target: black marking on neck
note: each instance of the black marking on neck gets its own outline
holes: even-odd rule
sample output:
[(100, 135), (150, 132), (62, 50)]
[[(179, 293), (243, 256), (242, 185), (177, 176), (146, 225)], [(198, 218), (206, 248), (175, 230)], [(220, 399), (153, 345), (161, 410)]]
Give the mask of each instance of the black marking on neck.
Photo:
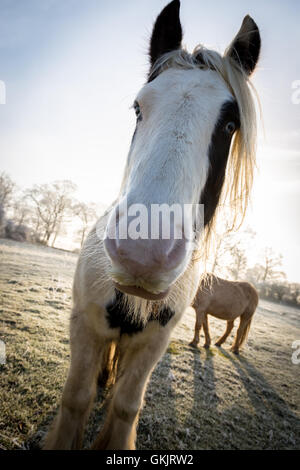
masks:
[(141, 331), (145, 328), (142, 322), (134, 321), (129, 317), (125, 307), (124, 306), (124, 294), (117, 290), (115, 290), (116, 295), (114, 300), (106, 306), (107, 314), (107, 318), (110, 328), (120, 328), (120, 334), (133, 334)]
[(153, 321), (157, 321), (162, 326), (166, 326), (169, 321), (174, 315), (174, 311), (167, 307), (163, 307), (157, 316), (157, 314), (151, 313), (148, 320), (146, 324), (140, 321), (131, 318), (126, 309), (126, 306), (124, 306), (124, 294), (116, 289), (115, 291), (116, 295), (113, 301), (108, 304), (106, 308), (107, 313), (106, 317), (110, 328), (120, 328), (120, 335), (125, 334), (131, 335), (143, 331), (149, 322)]
[(175, 313), (171, 308), (167, 307), (163, 307), (163, 308), (159, 313), (158, 317), (153, 315), (153, 312), (150, 316), (149, 321), (159, 321), (160, 325), (162, 326), (166, 326), (167, 324), (171, 319), (174, 315)]
[(212, 137), (209, 149), (209, 168), (207, 180), (203, 190), (201, 194), (200, 203), (204, 205), (204, 222), (205, 226), (210, 223), (213, 217), (220, 198), (221, 193), (224, 182), (226, 169), (232, 136), (226, 132), (226, 124), (231, 121), (235, 123), (237, 130), (240, 126), (239, 108), (236, 101), (227, 101), (222, 107)]

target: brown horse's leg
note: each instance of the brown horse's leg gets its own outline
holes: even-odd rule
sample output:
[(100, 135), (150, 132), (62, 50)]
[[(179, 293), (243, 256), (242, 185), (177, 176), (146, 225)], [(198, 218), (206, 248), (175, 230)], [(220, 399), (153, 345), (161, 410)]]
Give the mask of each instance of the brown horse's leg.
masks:
[(233, 328), (234, 324), (234, 321), (227, 321), (227, 326), (224, 334), (218, 340), (215, 344), (215, 345), (219, 347), (224, 343), (231, 332)]
[(96, 383), (99, 371), (104, 343), (86, 323), (84, 316), (76, 313), (72, 315), (70, 328), (71, 338), (71, 363), (68, 377), (63, 392), (61, 405), (57, 416), (45, 440), (44, 449), (77, 449), (81, 447), (84, 427), (87, 418), (96, 392)]
[(93, 446), (94, 449), (124, 450), (135, 450), (136, 428), (139, 414), (147, 382), (154, 367), (166, 348), (168, 343), (170, 332), (170, 328), (160, 326), (154, 322), (150, 322), (143, 332), (137, 333), (131, 336), (123, 335), (119, 344), (120, 350), (120, 356), (118, 370), (118, 377), (113, 389), (112, 395), (104, 425)]
[(209, 348), (211, 344), (211, 340), (209, 332), (208, 322), (208, 318), (207, 314), (204, 314), (203, 319), (203, 326), (205, 337), (205, 341), (204, 348)]
[(199, 343), (200, 331), (203, 324), (204, 318), (204, 314), (201, 312), (197, 311), (197, 309), (195, 309), (196, 317), (194, 333), (194, 337), (191, 343), (189, 343), (190, 346), (197, 347), (198, 343)]

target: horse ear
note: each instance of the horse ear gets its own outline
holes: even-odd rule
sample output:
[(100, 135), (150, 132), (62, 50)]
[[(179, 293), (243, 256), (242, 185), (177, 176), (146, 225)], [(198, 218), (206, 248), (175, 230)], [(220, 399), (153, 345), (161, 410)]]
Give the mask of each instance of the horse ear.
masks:
[(150, 44), (150, 55), (151, 67), (159, 57), (165, 53), (172, 51), (181, 47), (182, 35), (182, 30), (179, 16), (180, 4), (180, 0), (174, 0), (165, 7), (157, 18), (153, 28)]
[(239, 66), (243, 69), (246, 74), (250, 75), (254, 70), (258, 61), (260, 51), (261, 43), (260, 35), (259, 30), (256, 24), (252, 18), (248, 14), (244, 19), (240, 29), (236, 36), (226, 51), (226, 55), (229, 56), (238, 63)]

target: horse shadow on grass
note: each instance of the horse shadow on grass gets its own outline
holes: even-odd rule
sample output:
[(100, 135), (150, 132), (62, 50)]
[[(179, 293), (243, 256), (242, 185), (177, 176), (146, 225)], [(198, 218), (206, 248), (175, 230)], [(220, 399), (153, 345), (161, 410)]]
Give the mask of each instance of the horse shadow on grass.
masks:
[(161, 359), (153, 372), (146, 394), (144, 407), (139, 421), (138, 434), (138, 449), (165, 449), (172, 450), (197, 448), (198, 435), (194, 431), (195, 425), (189, 421), (189, 416), (194, 416), (194, 407), (201, 395), (202, 404), (216, 407), (218, 400), (215, 389), (215, 378), (214, 369), (211, 365), (211, 351), (204, 352), (189, 346), (182, 340), (172, 340), (165, 354)]
[[(199, 371), (198, 350), (194, 351), (193, 383), (194, 389), (194, 402), (190, 415), (185, 421), (185, 426), (191, 425), (195, 430), (198, 419), (198, 445), (194, 448), (195, 438), (192, 442), (193, 448), (220, 449), (293, 449), (300, 447), (300, 419), (291, 409), (288, 403), (280, 396), (256, 367), (243, 356), (237, 356), (221, 348), (207, 352), (203, 367), (209, 370), (204, 377), (203, 385), (199, 387)], [(226, 375), (223, 383), (219, 376), (216, 380), (215, 373), (218, 357), (222, 356), (232, 363), (233, 375)], [(246, 392), (248, 399), (246, 405), (243, 388)], [(219, 380), (220, 382), (216, 392), (216, 384)], [(216, 395), (220, 389), (220, 396)], [(228, 369), (224, 373), (228, 374)]]
[(210, 448), (209, 442), (213, 441), (215, 437), (216, 422), (215, 415), (218, 414), (218, 406), (220, 399), (217, 393), (217, 380), (215, 370), (215, 353), (211, 349), (197, 348), (191, 347), (192, 359), (192, 396), (193, 402), (188, 415), (187, 415), (183, 424), (184, 428), (189, 429), (189, 437), (188, 448), (194, 450), (206, 449)]
[[(236, 356), (231, 354), (224, 350), (222, 350), (223, 355), (228, 358), (238, 373), (241, 381), (247, 393), (249, 399), (255, 411), (258, 425), (258, 431), (268, 434), (268, 439), (266, 443), (267, 448), (287, 448), (294, 449), (300, 447), (300, 419), (290, 407), (297, 408), (293, 405), (290, 405), (274, 388), (260, 371), (243, 355)], [(276, 374), (276, 369), (273, 373)]]
[(174, 432), (174, 429), (178, 429), (178, 423), (176, 409), (176, 391), (174, 388), (174, 376), (172, 370), (173, 357), (178, 354), (173, 342), (171, 342), (166, 352), (160, 359), (153, 371), (146, 390), (144, 401), (144, 405), (140, 415), (137, 432), (137, 449), (146, 450), (168, 449), (170, 445), (170, 434)]

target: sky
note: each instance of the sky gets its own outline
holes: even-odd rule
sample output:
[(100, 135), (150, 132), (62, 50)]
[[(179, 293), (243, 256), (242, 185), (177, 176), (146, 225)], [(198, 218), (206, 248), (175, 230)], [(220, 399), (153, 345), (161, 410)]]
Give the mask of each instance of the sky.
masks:
[[(22, 187), (69, 178), (78, 185), (78, 198), (108, 204), (117, 196), (135, 123), (134, 111), (130, 109), (136, 95), (143, 84), (148, 70), (147, 48), (153, 22), (167, 1), (161, 0), (109, 0), (0, 0), (0, 79), (6, 86), (6, 104), (0, 104), (0, 171), (5, 171)], [(283, 267), (290, 280), (300, 282), (299, 218), (300, 182), (300, 105), (292, 100), (296, 80), (300, 80), (300, 30), (299, 26), (300, 2), (296, 0), (233, 0), (206, 2), (199, 0), (181, 0), (181, 20), (184, 31), (184, 43), (190, 51), (199, 43), (223, 52), (238, 30), (244, 16), (249, 13), (259, 26), (262, 38), (261, 59), (253, 80), (261, 100), (263, 121), (259, 124), (258, 165), (252, 196), (252, 204), (245, 223), (257, 232), (257, 254), (263, 246), (270, 246), (283, 255)]]

